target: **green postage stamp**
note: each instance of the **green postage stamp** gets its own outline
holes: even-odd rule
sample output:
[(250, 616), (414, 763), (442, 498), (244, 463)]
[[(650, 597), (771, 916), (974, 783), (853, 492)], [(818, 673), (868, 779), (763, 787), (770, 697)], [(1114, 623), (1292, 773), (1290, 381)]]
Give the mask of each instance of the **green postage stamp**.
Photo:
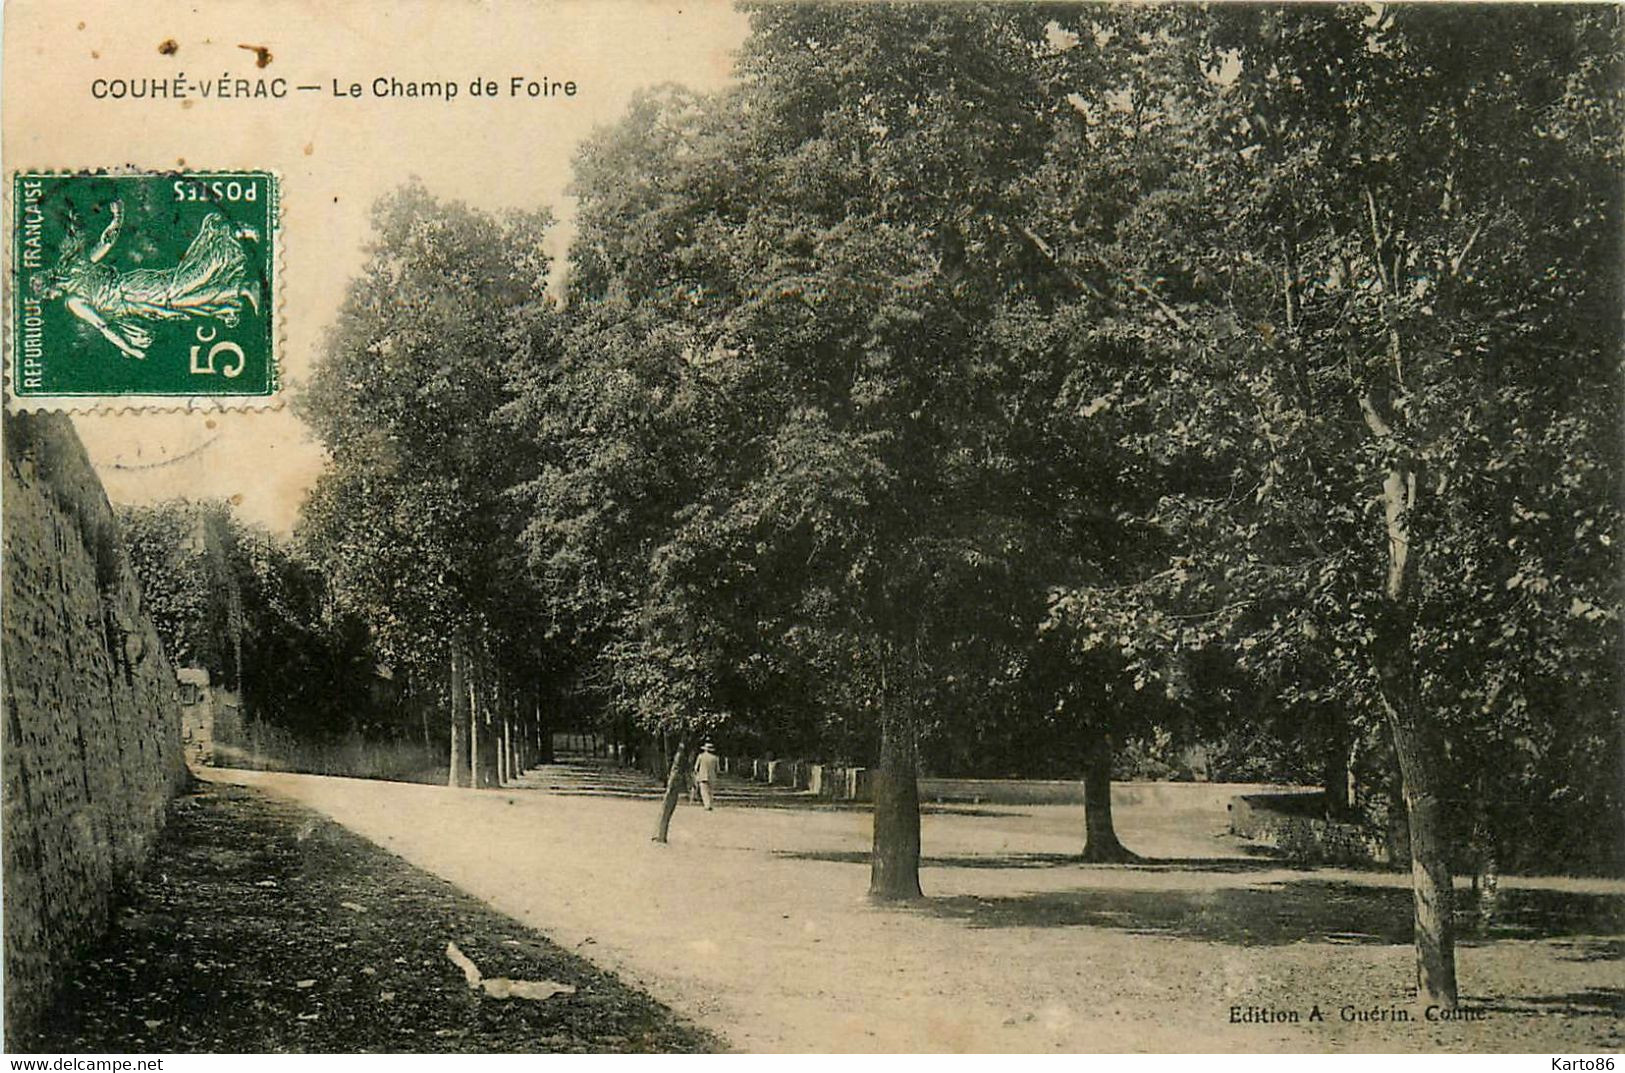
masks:
[(276, 279), (279, 191), (276, 175), (263, 171), (177, 173), (17, 173), (12, 180), (11, 322), (7, 390), (12, 408), (87, 408), (149, 404), (165, 408), (269, 402), (278, 390)]

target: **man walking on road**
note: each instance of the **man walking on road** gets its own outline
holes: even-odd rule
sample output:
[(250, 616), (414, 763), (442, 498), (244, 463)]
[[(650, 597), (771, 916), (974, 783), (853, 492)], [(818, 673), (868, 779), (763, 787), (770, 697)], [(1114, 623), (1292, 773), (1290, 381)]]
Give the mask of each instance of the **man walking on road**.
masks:
[(694, 774), (706, 811), (713, 810), (713, 789), (719, 765), (719, 760), (714, 751), (714, 744), (708, 741), (702, 745), (702, 750), (695, 760)]

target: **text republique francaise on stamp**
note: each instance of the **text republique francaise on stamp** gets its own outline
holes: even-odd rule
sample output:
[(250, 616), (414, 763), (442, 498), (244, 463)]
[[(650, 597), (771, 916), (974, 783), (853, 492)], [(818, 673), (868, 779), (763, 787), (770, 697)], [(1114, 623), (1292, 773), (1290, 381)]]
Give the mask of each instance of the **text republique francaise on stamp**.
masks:
[(12, 189), (11, 348), (7, 371), (8, 401), (13, 408), (91, 408), (98, 405), (267, 403), (278, 391), (276, 272), (280, 193), (276, 175), (266, 171), (186, 172), (158, 173), (16, 173)]

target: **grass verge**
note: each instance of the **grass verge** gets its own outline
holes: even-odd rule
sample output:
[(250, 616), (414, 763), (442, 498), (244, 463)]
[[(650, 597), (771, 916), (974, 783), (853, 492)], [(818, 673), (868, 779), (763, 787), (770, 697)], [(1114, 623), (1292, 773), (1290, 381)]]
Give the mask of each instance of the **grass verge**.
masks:
[[(720, 1039), (679, 1019), (670, 1009), (479, 901), (303, 807), (245, 788), (199, 783), (196, 792), (179, 799), (149, 869), (128, 893), (106, 937), (78, 960), (35, 1034), (7, 1041), (11, 1050), (75, 1052), (686, 1052), (720, 1050)], [(494, 998), (470, 987), (445, 952), (451, 941), (489, 977), (556, 982), (576, 989), (542, 1001)]]

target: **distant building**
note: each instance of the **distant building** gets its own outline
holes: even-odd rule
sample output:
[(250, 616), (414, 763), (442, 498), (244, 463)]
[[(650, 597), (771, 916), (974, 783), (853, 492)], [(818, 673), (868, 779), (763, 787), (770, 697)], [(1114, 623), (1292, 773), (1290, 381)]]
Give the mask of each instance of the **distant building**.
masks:
[(241, 728), (242, 715), (240, 697), (235, 692), (212, 686), (208, 669), (200, 667), (183, 667), (176, 671), (182, 717), (182, 735), (183, 751), (188, 764), (209, 765), (214, 763), (216, 737), (222, 734), (229, 738)]

